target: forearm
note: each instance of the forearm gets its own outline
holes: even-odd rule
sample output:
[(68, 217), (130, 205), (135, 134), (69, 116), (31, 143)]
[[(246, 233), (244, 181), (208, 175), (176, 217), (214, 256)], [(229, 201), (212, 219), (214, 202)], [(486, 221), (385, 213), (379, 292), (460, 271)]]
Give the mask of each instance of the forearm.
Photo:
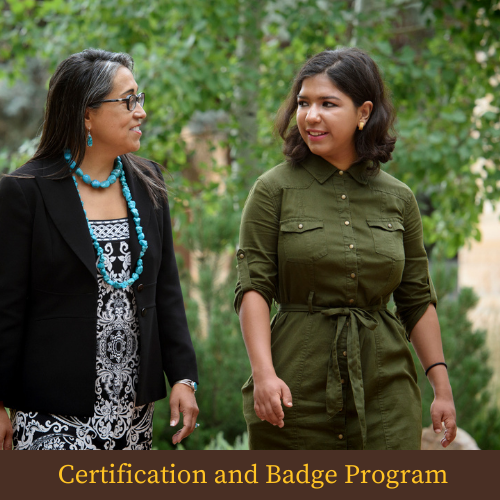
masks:
[[(411, 335), (411, 341), (424, 370), (436, 363), (444, 362), (445, 360), (442, 345), (441, 336), (438, 318), (435, 307), (431, 304), (412, 330)], [(427, 375), (435, 394), (444, 397), (452, 397), (451, 388), (446, 367), (443, 365), (437, 365), (430, 370)]]
[(241, 328), (252, 369), (252, 375), (254, 379), (259, 379), (271, 375), (275, 375), (271, 352), (271, 333), (269, 317), (269, 308), (264, 298), (257, 291), (248, 291), (243, 297), (239, 315)]

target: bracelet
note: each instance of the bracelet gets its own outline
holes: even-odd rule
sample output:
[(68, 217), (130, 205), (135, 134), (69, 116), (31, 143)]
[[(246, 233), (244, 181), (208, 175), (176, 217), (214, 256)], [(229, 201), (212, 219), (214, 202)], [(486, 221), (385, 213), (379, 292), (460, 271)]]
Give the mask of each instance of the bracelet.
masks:
[(178, 384), (183, 384), (188, 386), (194, 391), (192, 392), (196, 392), (198, 388), (198, 384), (195, 382), (189, 379), (183, 379), (175, 382), (173, 385)]
[(425, 376), (427, 376), (428, 372), (434, 367), (439, 365), (443, 365), (447, 368), (446, 369), (448, 368), (446, 363), (444, 362), (439, 362), (434, 364), (433, 364), (426, 369), (425, 372)]

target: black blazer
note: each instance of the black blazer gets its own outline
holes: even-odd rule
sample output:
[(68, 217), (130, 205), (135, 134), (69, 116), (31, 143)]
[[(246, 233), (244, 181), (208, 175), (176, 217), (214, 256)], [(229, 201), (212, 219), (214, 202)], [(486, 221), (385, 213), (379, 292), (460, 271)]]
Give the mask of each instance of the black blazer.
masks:
[[(38, 159), (16, 170), (15, 175), (28, 175), (32, 178), (4, 177), (0, 182), (0, 311), (0, 400), (9, 408), (83, 417), (92, 415), (95, 396), (97, 307), (98, 291), (95, 253), (79, 197), (71, 177), (57, 180), (46, 178), (60, 170), (62, 163)], [(167, 375), (170, 384), (184, 378), (198, 381), (195, 355), (188, 329), (173, 247), (171, 223), (168, 203), (155, 210), (142, 183), (125, 167), (127, 181), (141, 218), (141, 224), (149, 246), (143, 259), (143, 272), (133, 286), (138, 309), (140, 333), (140, 366), (136, 404), (140, 405), (166, 397), (166, 389), (163, 372)], [(141, 249), (135, 230), (130, 230), (130, 246), (134, 270)], [(152, 176), (160, 171), (153, 165)], [(130, 228), (135, 225), (129, 212)]]

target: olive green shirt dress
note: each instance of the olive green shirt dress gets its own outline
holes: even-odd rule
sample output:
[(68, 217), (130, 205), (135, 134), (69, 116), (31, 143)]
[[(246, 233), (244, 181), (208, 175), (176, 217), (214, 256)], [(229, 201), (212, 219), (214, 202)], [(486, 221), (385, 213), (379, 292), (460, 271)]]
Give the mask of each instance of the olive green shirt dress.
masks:
[[(236, 286), (235, 309), (238, 314), (244, 293), (251, 290), (259, 292), (270, 306), (274, 300), (279, 310), (271, 322), (271, 348), (274, 367), (278, 376), (286, 382), (292, 393), (293, 407), (285, 409), (284, 427), (280, 428), (258, 418), (254, 411), (252, 376), (243, 387), (244, 414), (248, 426), (251, 449), (420, 449), (421, 431), (421, 402), (416, 372), (408, 344), (410, 333), (430, 304), (436, 304), (436, 296), (429, 276), (427, 255), (424, 248), (421, 218), (415, 197), (407, 186), (383, 171), (369, 176), (365, 164), (358, 164), (342, 172), (320, 157), (311, 154), (301, 165), (294, 166), (288, 162), (282, 163), (259, 177), (249, 195), (243, 211), (237, 255), (238, 281)], [(392, 293), (396, 304), (396, 314), (386, 307)]]

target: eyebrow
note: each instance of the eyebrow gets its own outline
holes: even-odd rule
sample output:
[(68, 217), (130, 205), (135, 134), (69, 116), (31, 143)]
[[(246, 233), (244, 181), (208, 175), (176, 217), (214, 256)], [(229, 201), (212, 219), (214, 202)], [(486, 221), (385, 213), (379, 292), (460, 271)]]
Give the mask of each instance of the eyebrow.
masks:
[(123, 96), (121, 95), (127, 95), (134, 94), (135, 92), (135, 90), (134, 89), (130, 89), (126, 91), (119, 95)]
[[(324, 100), (333, 99), (341, 101), (341, 100), (339, 97), (335, 96), (320, 96), (319, 99)], [(307, 99), (307, 96), (305, 96), (298, 94), (297, 97), (299, 99)]]

